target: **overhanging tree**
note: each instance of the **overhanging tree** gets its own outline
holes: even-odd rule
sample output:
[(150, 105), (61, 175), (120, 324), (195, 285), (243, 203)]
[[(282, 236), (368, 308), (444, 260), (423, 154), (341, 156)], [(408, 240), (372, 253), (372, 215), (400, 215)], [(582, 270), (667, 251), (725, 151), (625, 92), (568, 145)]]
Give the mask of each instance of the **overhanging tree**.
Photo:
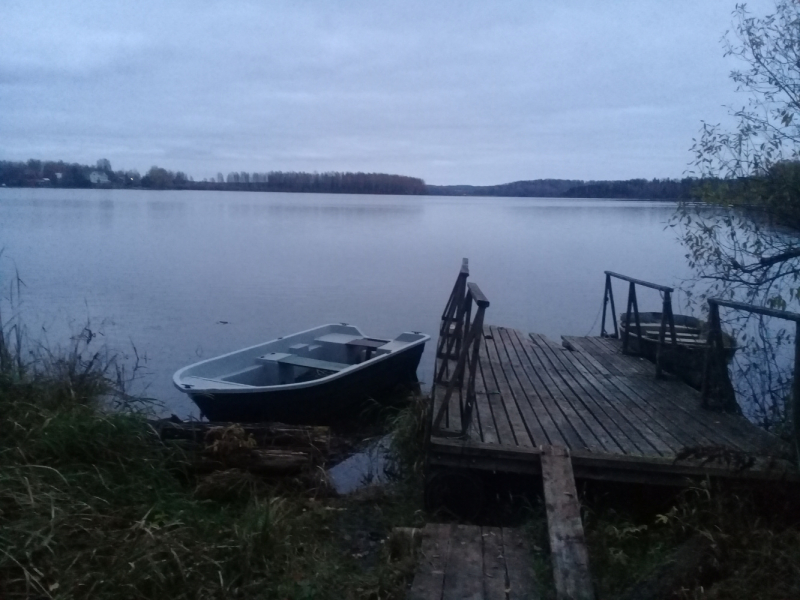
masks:
[[(696, 194), (704, 204), (682, 203), (672, 223), (678, 230), (698, 279), (693, 289), (696, 297), (718, 296), (773, 308), (796, 310), (800, 309), (800, 4), (795, 0), (778, 0), (771, 15), (754, 17), (743, 4), (735, 6), (733, 28), (724, 38), (725, 55), (735, 58), (740, 66), (729, 75), (747, 101), (741, 108), (729, 108), (732, 126), (703, 122), (701, 133), (692, 146), (694, 157), (691, 174), (701, 179)], [(739, 315), (736, 324), (745, 343), (749, 334), (755, 343), (746, 347), (738, 364), (737, 391), (747, 396), (751, 414), (767, 426), (785, 423), (788, 386), (792, 375), (783, 350), (792, 337), (777, 324)]]

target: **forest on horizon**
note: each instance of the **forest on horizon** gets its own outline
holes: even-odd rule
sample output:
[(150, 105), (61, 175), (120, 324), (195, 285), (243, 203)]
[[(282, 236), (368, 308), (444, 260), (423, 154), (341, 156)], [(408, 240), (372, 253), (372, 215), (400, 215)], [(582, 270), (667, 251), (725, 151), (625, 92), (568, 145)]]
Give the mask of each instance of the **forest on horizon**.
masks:
[(336, 172), (317, 173), (272, 171), (268, 172), (231, 172), (225, 177), (221, 172), (214, 178), (197, 181), (180, 171), (175, 172), (155, 166), (142, 176), (137, 170), (113, 170), (108, 159), (100, 159), (95, 166), (61, 161), (43, 161), (32, 159), (25, 161), (0, 161), (0, 187), (35, 187), (182, 190), (270, 191), (275, 192), (471, 196), (593, 198), (613, 198), (655, 200), (690, 200), (698, 180), (693, 178), (673, 179), (642, 179), (595, 181), (556, 179), (538, 179), (486, 186), (460, 185), (429, 185), (419, 178), (393, 174)]

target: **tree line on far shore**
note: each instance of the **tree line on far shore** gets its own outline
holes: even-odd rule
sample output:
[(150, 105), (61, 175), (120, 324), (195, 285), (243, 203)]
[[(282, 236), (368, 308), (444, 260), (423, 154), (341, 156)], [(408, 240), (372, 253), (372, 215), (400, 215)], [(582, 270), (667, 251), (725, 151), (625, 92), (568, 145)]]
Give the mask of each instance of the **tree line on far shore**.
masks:
[(376, 173), (329, 172), (325, 173), (284, 172), (277, 171), (261, 173), (233, 172), (224, 177), (221, 172), (214, 178), (197, 181), (181, 171), (174, 172), (154, 165), (144, 176), (135, 170), (113, 170), (108, 159), (100, 159), (95, 166), (59, 161), (44, 161), (32, 159), (25, 162), (0, 161), (0, 186), (11, 187), (105, 188), (118, 189), (128, 188), (143, 189), (266, 191), (321, 193), (400, 194), (426, 194), (426, 185), (422, 179), (399, 175)]
[(457, 185), (428, 185), (420, 178), (392, 174), (335, 172), (321, 173), (291, 172), (236, 172), (196, 181), (182, 171), (174, 172), (154, 165), (144, 176), (135, 170), (113, 170), (108, 159), (100, 159), (95, 166), (59, 161), (44, 161), (32, 159), (26, 162), (0, 161), (0, 185), (8, 187), (123, 188), (148, 189), (256, 191), (415, 195), (479, 196), (592, 198), (611, 198), (657, 200), (691, 200), (695, 195), (699, 180), (693, 178), (675, 179), (639, 179), (604, 181), (594, 181), (555, 179), (542, 179), (487, 186)]

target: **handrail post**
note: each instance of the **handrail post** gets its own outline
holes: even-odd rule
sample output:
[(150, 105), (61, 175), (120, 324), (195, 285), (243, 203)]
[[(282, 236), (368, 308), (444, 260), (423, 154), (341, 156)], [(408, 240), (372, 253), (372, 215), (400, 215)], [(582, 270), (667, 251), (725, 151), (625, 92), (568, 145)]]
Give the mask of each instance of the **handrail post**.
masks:
[(606, 274), (605, 278), (604, 295), (602, 308), (601, 331), (600, 333), (601, 337), (608, 337), (605, 326), (606, 324), (606, 316), (610, 284), (610, 275)]
[(625, 317), (625, 330), (623, 336), (623, 341), (622, 350), (623, 354), (628, 354), (628, 349), (630, 334), (630, 328), (632, 304), (632, 296), (634, 288), (634, 284), (630, 282)]
[[(627, 355), (630, 335), (630, 330), (631, 312), (633, 311), (638, 336), (640, 341), (642, 338), (641, 326), (635, 289), (635, 284), (632, 280), (629, 285), (628, 303), (626, 313), (626, 321), (625, 334), (623, 337), (623, 353)], [(641, 341), (639, 343), (639, 354), (642, 354)]]
[(485, 309), (485, 305), (479, 306), (471, 328), (472, 332), (471, 339), (472, 353), (469, 364), (469, 373), (466, 396), (462, 413), (462, 428), (461, 432), (462, 436), (466, 436), (471, 422), (474, 405), (476, 400), (475, 383), (478, 366), (479, 351), (481, 342), (483, 335), (483, 326)]
[(463, 308), (469, 274), (468, 258), (463, 258), (460, 271), (442, 315), (440, 327), (435, 360), (444, 359), (439, 365), (435, 365), (434, 382), (442, 382), (445, 374), (449, 368), (449, 358), (455, 346), (455, 355), (458, 356), (461, 343), (461, 332), (460, 321), (463, 317)]
[[(463, 379), (462, 377), (466, 362), (469, 345), (470, 340), (464, 340), (461, 353), (458, 356), (458, 361), (449, 381), (447, 387), (443, 400), (438, 412), (435, 416), (433, 427), (434, 430), (439, 429), (445, 412), (449, 406), (450, 400), (457, 384), (462, 383)], [(464, 304), (471, 304), (472, 300), (471, 290), (468, 289), (464, 300)], [(463, 421), (463, 409), (460, 417)]]
[(601, 337), (610, 337), (606, 329), (606, 324), (607, 308), (610, 302), (610, 304), (612, 323), (614, 327), (614, 338), (619, 338), (619, 332), (616, 317), (613, 293), (613, 288), (611, 282), (611, 275), (606, 272), (604, 294), (602, 311), (601, 330)]
[(665, 346), (666, 330), (668, 323), (670, 326), (673, 347), (677, 342), (674, 325), (674, 320), (672, 314), (671, 292), (665, 291), (663, 297), (661, 323), (660, 323), (657, 349), (656, 354), (656, 377), (662, 377), (662, 359)]
[[(469, 283), (466, 287), (465, 296), (458, 312), (463, 318), (460, 324), (460, 330), (464, 333), (457, 359), (457, 363), (447, 383), (446, 389), (440, 405), (432, 420), (431, 431), (439, 431), (443, 435), (452, 435), (452, 432), (441, 432), (441, 423), (448, 412), (453, 395), (458, 388), (461, 430), (457, 435), (462, 436), (467, 435), (471, 422), (474, 405), (476, 400), (475, 383), (478, 367), (479, 351), (483, 333), (484, 313), (490, 302), (475, 283)], [(444, 362), (450, 361), (453, 357), (449, 353), (440, 359)], [(443, 376), (435, 380), (435, 385), (445, 383)], [(472, 319), (472, 305), (473, 301), (478, 307)], [(468, 377), (464, 377), (466, 368), (469, 368)], [(467, 387), (464, 389), (465, 378)]]

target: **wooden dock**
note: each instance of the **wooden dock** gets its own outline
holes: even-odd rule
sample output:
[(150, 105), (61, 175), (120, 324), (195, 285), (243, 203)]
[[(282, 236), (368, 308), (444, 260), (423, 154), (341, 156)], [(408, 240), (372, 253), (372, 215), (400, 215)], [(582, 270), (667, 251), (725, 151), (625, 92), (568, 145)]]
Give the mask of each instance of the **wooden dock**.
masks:
[[(569, 451), (576, 478), (661, 484), (684, 484), (687, 477), (721, 477), (743, 480), (786, 479), (798, 481), (798, 471), (788, 459), (787, 448), (774, 437), (740, 415), (704, 408), (700, 393), (669, 374), (656, 377), (656, 365), (643, 358), (622, 353), (622, 341), (608, 337), (565, 337), (558, 342), (536, 333), (529, 334), (510, 328), (483, 324), (484, 312), (490, 303), (473, 283), (467, 285), (464, 267), (443, 316), (433, 392), (433, 413), (428, 459), (431, 470), (461, 469), (540, 474), (542, 446), (561, 446)], [(471, 303), (478, 305), (473, 317)]]
[(424, 528), (417, 569), (411, 588), (407, 596), (408, 600), (535, 600), (539, 598), (527, 543), (522, 533), (516, 529), (448, 524), (429, 524)]

